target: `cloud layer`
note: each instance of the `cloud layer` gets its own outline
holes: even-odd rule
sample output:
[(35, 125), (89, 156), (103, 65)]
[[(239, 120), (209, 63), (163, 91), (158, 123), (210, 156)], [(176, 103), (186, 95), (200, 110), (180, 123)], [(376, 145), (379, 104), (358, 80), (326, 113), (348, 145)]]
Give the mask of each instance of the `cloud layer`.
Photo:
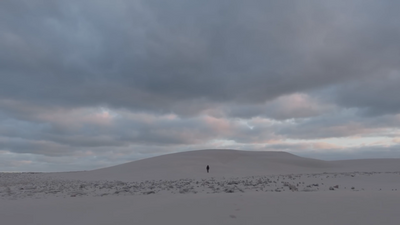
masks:
[[(345, 152), (353, 152), (356, 157), (363, 157), (364, 148), (379, 158), (381, 149), (391, 148), (386, 157), (397, 157), (396, 150), (400, 119), (400, 63), (400, 3), (392, 1), (378, 2), (372, 0), (287, 2), (283, 1), (224, 1), (137, 0), (95, 1), (39, 1), (7, 0), (0, 3), (0, 31), (0, 155), (11, 159), (0, 166), (0, 170), (60, 170), (69, 168), (57, 160), (73, 159), (77, 163), (71, 169), (87, 169), (170, 152), (206, 148), (221, 148), (228, 147), (252, 150), (270, 150), (282, 148), (291, 152), (337, 155), (329, 158), (347, 158)], [(380, 145), (371, 141), (380, 139)]]

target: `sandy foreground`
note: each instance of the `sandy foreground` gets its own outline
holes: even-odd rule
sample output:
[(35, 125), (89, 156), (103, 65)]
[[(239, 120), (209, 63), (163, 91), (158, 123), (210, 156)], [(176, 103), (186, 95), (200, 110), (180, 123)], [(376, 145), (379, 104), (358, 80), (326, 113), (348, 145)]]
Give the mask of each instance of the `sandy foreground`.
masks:
[[(97, 224), (277, 224), (400, 224), (400, 160), (396, 159), (354, 160), (329, 162), (298, 157), (287, 153), (271, 152), (251, 152), (220, 150), (206, 150), (166, 155), (93, 171), (66, 173), (0, 173), (0, 212), (1, 224), (30, 224), (34, 225), (67, 224)], [(205, 167), (209, 163), (211, 167), (211, 173), (206, 174)]]

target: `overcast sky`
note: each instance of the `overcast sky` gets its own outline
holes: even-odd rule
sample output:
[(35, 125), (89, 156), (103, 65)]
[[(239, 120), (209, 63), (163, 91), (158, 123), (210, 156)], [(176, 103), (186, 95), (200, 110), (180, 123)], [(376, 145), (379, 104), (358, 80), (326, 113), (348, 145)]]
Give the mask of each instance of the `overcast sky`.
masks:
[(363, 158), (400, 158), (400, 1), (350, 0), (295, 0), (291, 1), (241, 0), (84, 0), (0, 0), (0, 171), (55, 171), (88, 170), (173, 152), (211, 148), (225, 148), (267, 151), (286, 151), (303, 156), (329, 160)]

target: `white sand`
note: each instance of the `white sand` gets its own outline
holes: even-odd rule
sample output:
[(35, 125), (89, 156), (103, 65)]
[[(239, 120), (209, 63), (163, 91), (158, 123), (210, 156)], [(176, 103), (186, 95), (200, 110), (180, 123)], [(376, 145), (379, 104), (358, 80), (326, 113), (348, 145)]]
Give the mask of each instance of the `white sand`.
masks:
[[(400, 204), (400, 159), (380, 159), (337, 161), (330, 162), (299, 157), (288, 153), (278, 152), (256, 152), (221, 150), (205, 150), (165, 155), (108, 168), (85, 172), (36, 174), (23, 173), (11, 174), (0, 173), (0, 212), (1, 224), (85, 224), (89, 225), (112, 224), (274, 224), (399, 224), (400, 218), (398, 211)], [(207, 163), (211, 168), (209, 175), (205, 169)]]

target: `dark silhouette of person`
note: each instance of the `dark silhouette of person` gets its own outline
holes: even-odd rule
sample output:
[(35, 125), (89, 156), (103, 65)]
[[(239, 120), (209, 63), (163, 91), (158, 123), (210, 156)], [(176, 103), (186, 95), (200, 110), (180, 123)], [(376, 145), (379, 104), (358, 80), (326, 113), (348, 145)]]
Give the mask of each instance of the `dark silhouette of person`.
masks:
[(208, 164), (206, 168), (208, 174), (209, 172), (209, 170), (210, 168)]

